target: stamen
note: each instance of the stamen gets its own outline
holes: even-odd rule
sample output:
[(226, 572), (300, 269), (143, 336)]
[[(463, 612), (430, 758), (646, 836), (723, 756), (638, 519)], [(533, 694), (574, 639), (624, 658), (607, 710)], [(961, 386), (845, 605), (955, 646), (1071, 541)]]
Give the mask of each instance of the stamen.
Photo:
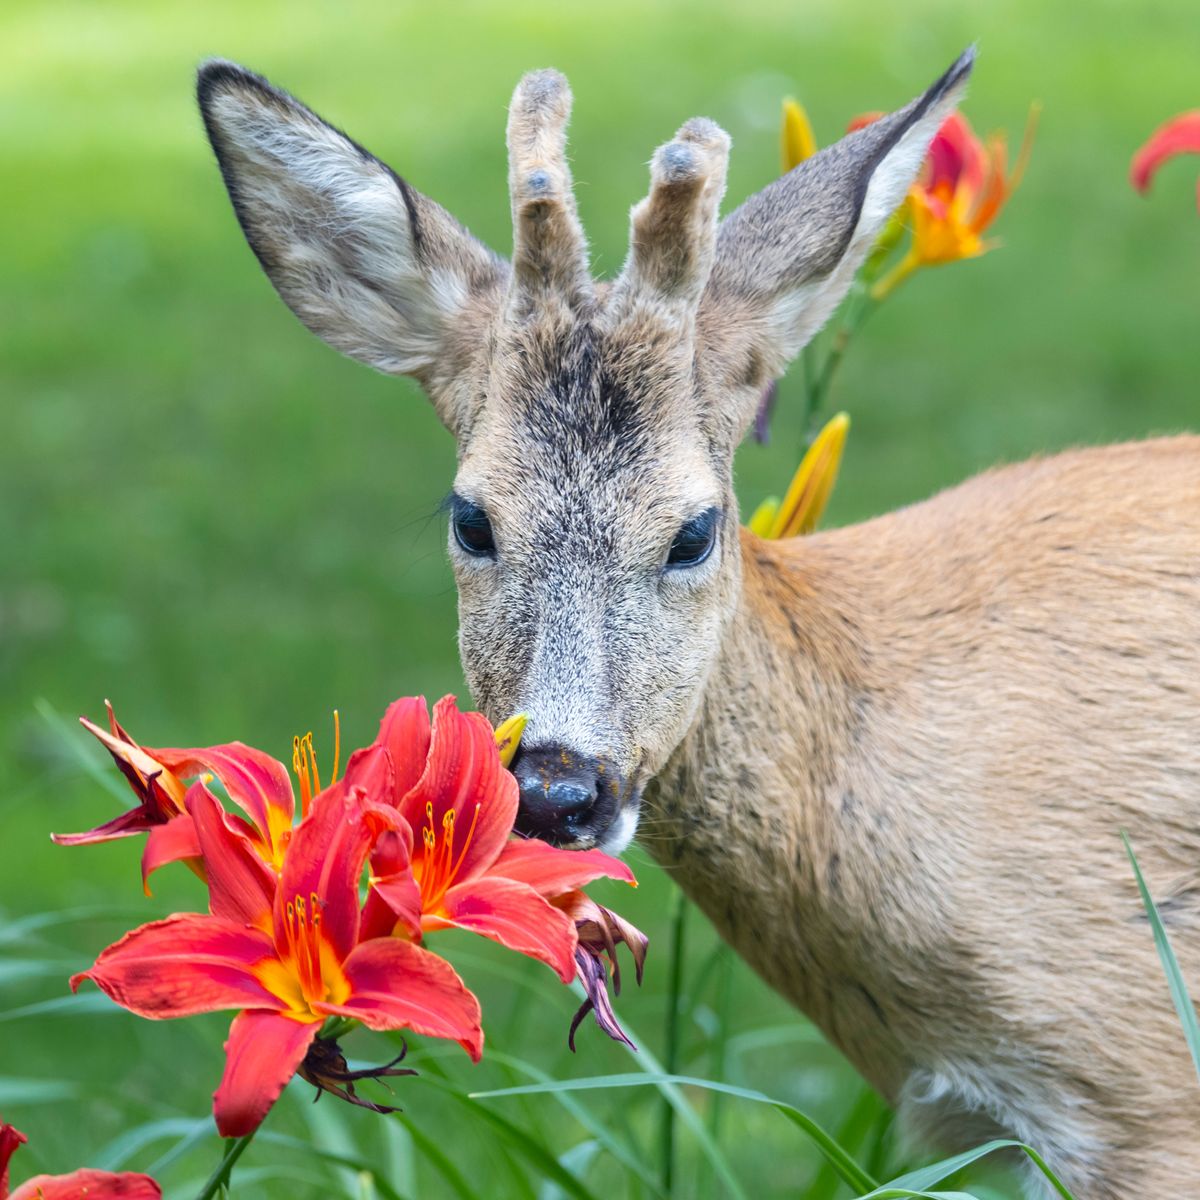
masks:
[(461, 867), (474, 834), (482, 805), (478, 803), (475, 806), (472, 821), (462, 846), (461, 853), (451, 869), (449, 875), (449, 880), (453, 880)]
[(311, 783), (303, 739), (298, 736), (293, 737), (293, 770), (297, 777), (301, 794), (301, 814), (302, 820), (307, 814), (309, 805), (312, 798)]
[(338, 710), (334, 710), (333, 714), (334, 730), (334, 754), (332, 774), (330, 781), (330, 785), (336, 782), (337, 778), (340, 759), (340, 720)]
[(320, 779), (313, 741), (313, 736), (311, 731), (306, 734), (304, 739), (307, 752), (311, 763), (313, 786), (313, 795), (319, 794), (322, 789), (320, 783)]

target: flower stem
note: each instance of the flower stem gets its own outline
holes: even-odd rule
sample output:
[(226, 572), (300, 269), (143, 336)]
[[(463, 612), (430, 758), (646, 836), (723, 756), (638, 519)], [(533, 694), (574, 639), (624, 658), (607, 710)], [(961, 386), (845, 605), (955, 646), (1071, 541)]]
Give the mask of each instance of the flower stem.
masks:
[[(664, 1073), (671, 1075), (677, 1073), (679, 1065), (680, 1043), (680, 1018), (682, 1005), (683, 972), (686, 938), (686, 919), (689, 906), (685, 894), (680, 890), (675, 895), (668, 998), (664, 1042)], [(660, 1128), (660, 1176), (663, 1193), (672, 1194), (675, 1161), (675, 1108), (665, 1097)]]
[(228, 1188), (234, 1166), (251, 1142), (255, 1131), (242, 1137), (227, 1141), (223, 1158), (198, 1195), (195, 1200), (214, 1200), (224, 1189)]
[(876, 302), (882, 302), (903, 282), (921, 266), (921, 262), (913, 249), (870, 288), (870, 297)]
[(814, 427), (817, 415), (828, 395), (833, 378), (844, 357), (850, 342), (880, 303), (875, 288), (867, 288), (859, 284), (848, 306), (845, 318), (832, 336), (830, 349), (814, 378), (806, 369), (806, 405), (803, 423), (806, 438), (810, 443), (815, 434)]

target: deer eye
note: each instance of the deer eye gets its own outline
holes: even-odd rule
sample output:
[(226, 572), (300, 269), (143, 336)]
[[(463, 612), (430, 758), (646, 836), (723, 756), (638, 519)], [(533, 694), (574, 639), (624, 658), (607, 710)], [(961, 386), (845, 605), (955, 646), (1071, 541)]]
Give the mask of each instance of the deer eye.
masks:
[(667, 567), (684, 568), (697, 566), (708, 558), (715, 543), (719, 515), (719, 510), (714, 508), (705, 511), (684, 524), (674, 538), (667, 559)]
[(492, 527), (486, 512), (478, 506), (457, 496), (453, 500), (451, 522), (455, 538), (459, 546), (466, 552), (474, 556), (489, 556), (494, 554), (496, 549)]

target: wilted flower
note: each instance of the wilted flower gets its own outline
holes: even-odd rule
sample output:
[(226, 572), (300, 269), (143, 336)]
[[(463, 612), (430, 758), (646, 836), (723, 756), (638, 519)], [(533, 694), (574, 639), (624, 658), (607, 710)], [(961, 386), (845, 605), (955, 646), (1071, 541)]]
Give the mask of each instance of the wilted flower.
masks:
[(764, 501), (756, 510), (748, 524), (751, 531), (768, 540), (810, 534), (820, 520), (835, 484), (850, 424), (848, 414), (839, 413), (826, 423), (804, 456), (795, 473), (782, 503), (773, 498)]
[(573, 891), (554, 901), (575, 921), (579, 944), (575, 954), (579, 978), (588, 997), (573, 1018), (568, 1035), (568, 1045), (575, 1051), (574, 1037), (579, 1026), (589, 1013), (594, 1012), (597, 1024), (609, 1036), (636, 1049), (617, 1021), (608, 993), (608, 980), (611, 975), (614, 995), (620, 995), (621, 981), (617, 945), (628, 945), (634, 963), (637, 984), (641, 985), (648, 940), (638, 929), (610, 910), (598, 904), (581, 891)]
[(297, 1074), (318, 1089), (315, 1100), (319, 1100), (322, 1093), (327, 1092), (349, 1103), (382, 1114), (398, 1111), (395, 1107), (381, 1104), (365, 1099), (357, 1094), (355, 1084), (364, 1080), (380, 1081), (386, 1078), (417, 1075), (414, 1069), (397, 1067), (407, 1054), (406, 1043), (399, 1055), (380, 1067), (350, 1070), (336, 1039), (318, 1036), (312, 1042), (303, 1061), (297, 1070)]
[[(1200, 153), (1200, 110), (1193, 110), (1176, 116), (1158, 128), (1155, 132), (1133, 157), (1130, 173), (1132, 185), (1140, 192), (1144, 193), (1148, 190), (1154, 175), (1163, 163), (1174, 156), (1185, 153)], [(1197, 204), (1200, 209), (1200, 182), (1197, 186)]]
[(160, 1200), (161, 1191), (154, 1179), (142, 1174), (82, 1169), (60, 1176), (39, 1175), (26, 1181), (9, 1193), (9, 1162), (16, 1150), (28, 1139), (11, 1125), (0, 1122), (0, 1200), (84, 1200), (116, 1200)]

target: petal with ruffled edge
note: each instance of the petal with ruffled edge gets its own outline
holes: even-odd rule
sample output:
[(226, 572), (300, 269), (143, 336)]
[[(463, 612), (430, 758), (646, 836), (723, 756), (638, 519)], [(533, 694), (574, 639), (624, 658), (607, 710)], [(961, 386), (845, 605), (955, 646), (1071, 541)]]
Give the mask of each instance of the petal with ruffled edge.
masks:
[(424, 771), (429, 752), (431, 733), (430, 719), (425, 696), (401, 698), (389, 706), (382, 720), (376, 744), (387, 749), (395, 771), (393, 804), (399, 805), (404, 796), (414, 787)]
[(430, 952), (399, 938), (377, 938), (358, 945), (342, 966), (351, 991), (344, 1005), (313, 1003), (314, 1012), (360, 1019), (369, 1029), (382, 1030), (409, 1028), (421, 1035), (458, 1041), (476, 1062), (481, 1057), (483, 1041), (480, 1004), (447, 961)]
[(241, 1137), (253, 1132), (260, 1124), (300, 1065), (321, 1026), (320, 1020), (301, 1022), (272, 1011), (248, 1010), (238, 1014), (232, 1023), (226, 1045), (226, 1068), (214, 1096), (214, 1114), (218, 1130), (223, 1137)]
[(465, 880), (487, 868), (497, 858), (511, 831), (518, 807), (518, 786), (514, 777), (502, 767), (491, 726), (481, 713), (459, 713), (454, 696), (445, 696), (434, 706), (430, 749), (426, 767), (418, 783), (406, 794), (400, 805), (400, 813), (408, 820), (415, 834), (414, 860), (416, 873), (420, 876), (424, 849), (420, 834), (432, 818), (433, 828), (440, 839), (447, 814), (453, 811), (456, 839), (469, 838), (453, 875), (456, 880)]
[(149, 876), (162, 867), (174, 862), (185, 861), (193, 864), (202, 875), (202, 852), (192, 817), (186, 812), (164, 824), (154, 826), (149, 830), (141, 861), (141, 870), (144, 893), (150, 897)]
[(203, 857), (209, 893), (209, 908), (212, 915), (238, 923), (255, 926), (269, 933), (272, 928), (272, 910), (278, 881), (271, 867), (259, 855), (246, 831), (245, 822), (226, 813), (220, 802), (203, 783), (196, 783), (190, 788), (185, 802)]
[(161, 1188), (150, 1176), (133, 1173), (115, 1173), (91, 1169), (81, 1169), (66, 1175), (58, 1176), (40, 1175), (25, 1181), (11, 1195), (10, 1200), (80, 1200), (84, 1197), (89, 1200), (161, 1200)]
[(74, 992), (84, 979), (90, 979), (118, 1004), (145, 1018), (164, 1019), (235, 1008), (285, 1008), (285, 1003), (265, 988), (254, 972), (266, 962), (277, 959), (270, 938), (263, 932), (220, 918), (195, 914), (179, 914), (137, 928), (103, 951), (92, 968), (71, 978), (70, 985)]
[(553, 907), (527, 884), (490, 876), (457, 885), (448, 891), (437, 914), (427, 914), (422, 925), (428, 930), (453, 926), (470, 930), (514, 950), (544, 962), (557, 973), (564, 983), (570, 983), (575, 974), (574, 955), (577, 939), (574, 921), (564, 913)]
[(606, 877), (637, 885), (633, 873), (625, 863), (598, 850), (576, 851), (561, 850), (537, 839), (516, 839), (508, 842), (488, 871), (488, 876), (499, 876), (527, 884), (544, 897), (550, 898), (578, 889), (599, 878)]
[(276, 944), (281, 947), (288, 945), (287, 906), (299, 897), (307, 903), (314, 894), (321, 904), (320, 934), (339, 962), (347, 957), (359, 939), (359, 881), (371, 846), (388, 823), (399, 823), (394, 809), (365, 801), (353, 779), (370, 777), (374, 770), (373, 763), (387, 755), (383, 749), (373, 747), (363, 752), (353, 773), (348, 766), (347, 776), (314, 798), (307, 816), (293, 832), (274, 902), (274, 924)]

